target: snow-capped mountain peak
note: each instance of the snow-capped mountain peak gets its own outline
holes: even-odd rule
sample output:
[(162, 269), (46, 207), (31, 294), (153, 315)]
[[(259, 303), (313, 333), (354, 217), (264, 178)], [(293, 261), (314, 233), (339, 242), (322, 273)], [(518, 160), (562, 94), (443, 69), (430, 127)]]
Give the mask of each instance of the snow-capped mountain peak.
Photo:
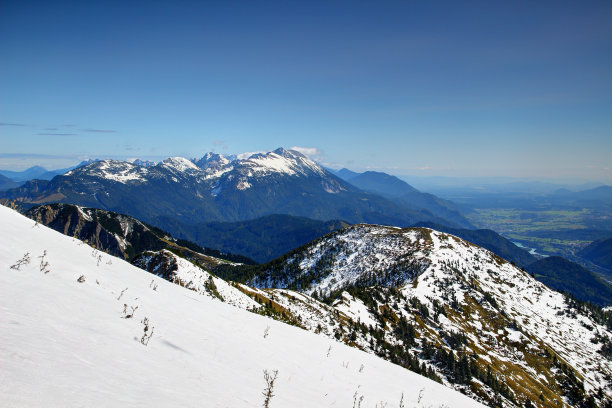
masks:
[(171, 157), (162, 161), (161, 165), (167, 168), (182, 172), (194, 171), (199, 172), (200, 168), (195, 164), (191, 161), (185, 158), (181, 157)]
[(195, 162), (197, 166), (203, 169), (214, 167), (216, 168), (224, 166), (228, 164), (233, 160), (223, 155), (216, 153), (211, 152), (207, 152), (204, 156)]
[(257, 175), (275, 173), (291, 175), (308, 175), (310, 174), (325, 175), (323, 168), (297, 151), (279, 148), (271, 152), (254, 154), (247, 159), (239, 162), (240, 164), (247, 168)]
[(147, 167), (136, 165), (126, 161), (106, 159), (105, 160), (95, 161), (67, 172), (64, 176), (80, 176), (99, 177), (108, 180), (125, 184), (128, 182), (145, 182), (149, 170)]
[(157, 163), (153, 161), (147, 160), (137, 159), (133, 159), (135, 160), (131, 160), (132, 164), (146, 167), (150, 167), (156, 165)]

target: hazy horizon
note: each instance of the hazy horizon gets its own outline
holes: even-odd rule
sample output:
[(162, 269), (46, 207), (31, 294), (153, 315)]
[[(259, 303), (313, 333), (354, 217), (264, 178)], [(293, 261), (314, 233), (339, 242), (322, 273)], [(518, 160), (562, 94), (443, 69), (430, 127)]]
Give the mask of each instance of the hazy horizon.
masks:
[[(382, 172), (393, 175), (422, 189), (427, 186), (427, 182), (436, 187), (478, 184), (484, 185), (518, 183), (544, 183), (562, 186), (603, 185), (612, 185), (612, 183), (605, 180), (573, 178), (551, 177), (488, 175), (464, 175), (460, 176), (444, 174), (401, 173), (389, 168), (374, 168), (366, 166), (339, 167), (326, 165), (310, 155), (305, 154), (321, 165), (334, 171), (345, 169), (359, 173), (370, 171)], [(131, 161), (139, 159), (159, 162), (171, 156), (148, 156), (144, 157), (132, 156), (108, 156), (92, 157), (86, 156), (72, 157), (45, 157), (45, 155), (26, 156), (16, 155), (8, 155), (0, 153), (0, 171), (11, 171), (20, 172), (38, 166), (50, 171), (73, 167), (87, 160), (109, 159)], [(246, 152), (224, 153), (225, 156), (245, 155), (258, 152)], [(182, 156), (191, 160), (198, 159), (208, 152), (204, 152), (198, 155), (190, 155)], [(16, 164), (12, 166), (6, 164), (12, 162)], [(284, 147), (290, 149), (295, 147)]]

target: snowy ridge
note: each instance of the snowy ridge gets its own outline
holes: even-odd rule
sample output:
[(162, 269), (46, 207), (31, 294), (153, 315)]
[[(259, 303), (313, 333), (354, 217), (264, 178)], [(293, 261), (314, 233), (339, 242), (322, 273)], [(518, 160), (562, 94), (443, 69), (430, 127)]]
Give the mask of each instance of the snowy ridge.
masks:
[(296, 151), (280, 148), (275, 151), (263, 154), (255, 154), (243, 161), (240, 161), (240, 164), (248, 168), (254, 174), (259, 176), (274, 173), (282, 173), (290, 175), (306, 175), (310, 173), (315, 173), (320, 175), (324, 175), (324, 170), (317, 164), (300, 153)]
[[(491, 402), (500, 397), (505, 407), (521, 406), (528, 399), (536, 406), (580, 406), (587, 395), (610, 398), (612, 394), (612, 362), (602, 354), (602, 346), (612, 339), (612, 332), (585, 310), (572, 307), (563, 295), (548, 288), (524, 272), (490, 252), (451, 235), (424, 228), (403, 229), (370, 225), (357, 225), (327, 235), (286, 258), (283, 264), (258, 274), (250, 283), (259, 287), (294, 288), (319, 297), (340, 296), (332, 305), (339, 313), (360, 324), (350, 329), (348, 338), (362, 348), (380, 354), (385, 354), (371, 337), (370, 329), (378, 330), (383, 347), (403, 347), (414, 342), (409, 349), (420, 365), (424, 363), (432, 367), (445, 383), (475, 397)], [(459, 358), (467, 358), (470, 365), (479, 370), (466, 384), (465, 379), (457, 380), (455, 373), (428, 350), (432, 348), (454, 353)], [(405, 328), (398, 330), (398, 322), (403, 318), (415, 333), (405, 338)], [(495, 380), (510, 386), (501, 398), (497, 393)], [(564, 386), (568, 382), (577, 384), (575, 388)]]
[[(598, 334), (612, 334), (603, 326), (595, 323), (585, 315), (578, 314), (573, 316), (563, 295), (550, 289), (518, 268), (504, 261), (487, 251), (466, 243), (453, 236), (432, 231), (431, 236), (433, 244), (428, 256), (432, 264), (417, 280), (413, 285), (407, 285), (403, 290), (407, 296), (416, 296), (424, 302), (437, 298), (442, 299), (448, 291), (452, 291), (458, 302), (466, 304), (466, 298), (472, 295), (468, 282), (477, 282), (481, 293), (488, 293), (493, 296), (503, 312), (517, 323), (529, 336), (522, 335), (519, 331), (505, 328), (503, 333), (480, 330), (480, 337), (486, 336), (498, 342), (504, 336), (508, 343), (526, 343), (536, 347), (539, 341), (552, 348), (584, 377), (586, 391), (592, 391), (603, 388), (611, 392), (609, 380), (612, 376), (612, 362), (602, 357), (599, 353), (601, 345), (593, 341)], [(486, 323), (482, 316), (474, 315), (470, 325), (475, 328), (486, 327)], [(449, 325), (463, 331), (467, 328), (463, 325), (455, 325), (449, 320)], [(451, 282), (451, 286), (443, 286), (440, 282)], [(503, 350), (511, 356), (514, 350)], [(499, 356), (500, 361), (504, 359), (503, 351)]]
[(65, 174), (68, 176), (76, 174), (80, 174), (92, 177), (99, 177), (124, 184), (128, 182), (145, 182), (148, 174), (148, 168), (146, 167), (133, 164), (126, 161), (110, 160), (104, 160), (102, 161), (96, 161), (79, 168), (70, 171)]
[(133, 264), (171, 282), (216, 300), (224, 302), (243, 309), (270, 316), (274, 318), (317, 333), (332, 338), (341, 325), (339, 311), (310, 297), (298, 292), (279, 289), (260, 289), (225, 281), (219, 278), (202, 268), (166, 250), (143, 253), (134, 260)]
[(199, 172), (202, 170), (188, 159), (181, 157), (172, 157), (166, 159), (162, 161), (161, 165), (169, 169), (174, 170), (180, 172)]
[[(170, 157), (157, 164), (151, 162), (106, 160), (91, 163), (67, 173), (68, 176), (76, 174), (99, 177), (121, 183), (136, 182), (141, 183), (162, 178), (175, 183), (189, 182), (206, 183), (215, 197), (223, 187), (231, 185), (238, 190), (245, 190), (251, 188), (254, 180), (275, 175), (298, 176), (316, 175), (320, 177), (326, 176), (325, 170), (313, 161), (296, 151), (280, 148), (272, 152), (251, 154), (247, 158), (239, 159), (235, 156), (229, 158), (219, 154), (207, 153), (199, 160), (191, 160), (181, 157)], [(330, 193), (335, 193), (343, 189), (331, 181), (323, 181), (323, 188)]]
[(259, 304), (246, 295), (241, 290), (237, 289), (224, 280), (213, 275), (189, 261), (178, 256), (167, 250), (163, 250), (156, 252), (148, 252), (139, 257), (135, 264), (140, 267), (156, 275), (188, 289), (212, 298), (214, 298), (240, 308), (245, 309), (257, 308)]
[[(288, 258), (287, 265), (296, 264), (304, 275), (315, 273), (318, 278), (308, 288), (304, 288), (306, 293), (318, 291), (328, 294), (336, 290), (353, 284), (360, 279), (365, 278), (373, 272), (379, 272), (378, 276), (393, 273), (393, 279), (400, 279), (405, 282), (424, 270), (429, 261), (422, 256), (415, 258), (414, 244), (424, 241), (422, 229), (413, 229), (401, 231), (397, 228), (362, 224), (331, 233), (328, 238), (319, 240), (302, 252)], [(294, 280), (304, 277), (287, 275), (288, 280), (275, 280), (263, 277), (256, 278), (251, 284), (260, 287), (290, 287)]]
[(3, 230), (0, 246), (2, 269), (0, 276), (0, 393), (6, 406), (159, 406), (201, 407), (203, 401), (210, 407), (248, 407), (262, 405), (265, 385), (262, 372), (278, 370), (271, 407), (349, 406), (359, 400), (365, 405), (400, 406), (428, 406), (477, 407), (481, 405), (448, 388), (363, 352), (264, 317), (249, 313), (180, 287), (38, 224), (4, 207), (0, 207)]

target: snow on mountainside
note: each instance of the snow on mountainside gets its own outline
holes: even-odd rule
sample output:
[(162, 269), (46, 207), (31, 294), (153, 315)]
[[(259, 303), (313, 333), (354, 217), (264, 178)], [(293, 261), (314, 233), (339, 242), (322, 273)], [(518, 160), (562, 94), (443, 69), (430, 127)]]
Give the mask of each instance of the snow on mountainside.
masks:
[(60, 202), (120, 212), (165, 229), (179, 236), (183, 228), (175, 222), (190, 224), (213, 221), (236, 221), (252, 219), (272, 214), (285, 214), (323, 220), (341, 219), (350, 222), (376, 222), (406, 226), (421, 220), (443, 222), (425, 209), (410, 209), (384, 198), (360, 190), (323, 169), (317, 164), (298, 152), (280, 148), (271, 152), (253, 154), (244, 159), (226, 158), (220, 155), (208, 154), (198, 161), (177, 157), (167, 159), (155, 165), (143, 166), (124, 161), (106, 160), (89, 163), (48, 181), (32, 180), (20, 187), (0, 192), (0, 197), (25, 203), (39, 204)]
[[(188, 261), (167, 250), (143, 252), (133, 260), (134, 264), (162, 278), (216, 301), (220, 301), (309, 330), (329, 339), (336, 339), (441, 382), (492, 406), (517, 407), (530, 403), (538, 407), (568, 406), (575, 407), (610, 406), (612, 378), (610, 316), (596, 309), (582, 306), (547, 288), (522, 271), (489, 252), (451, 235), (424, 228), (403, 229), (370, 225), (357, 225), (328, 235), (264, 266), (249, 266), (224, 262), (208, 263), (196, 257)], [(253, 276), (249, 281), (259, 288), (226, 281), (206, 271), (209, 266), (220, 276)], [(90, 255), (100, 267), (105, 255), (93, 250)], [(158, 282), (154, 280), (148, 283), (154, 291)], [(88, 218), (100, 217), (87, 209)]]
[(255, 154), (244, 160), (243, 165), (247, 166), (254, 174), (263, 175), (273, 172), (277, 172), (292, 175), (307, 175), (310, 173), (315, 173), (322, 176), (326, 174), (323, 168), (297, 151), (280, 148), (272, 152), (264, 154)]
[(169, 169), (174, 170), (180, 172), (199, 172), (200, 168), (191, 161), (182, 157), (173, 157), (165, 159), (161, 163), (161, 165)]
[[(350, 319), (378, 329), (382, 346), (369, 344), (368, 329), (359, 324), (350, 329), (354, 341), (362, 347), (392, 359), (395, 347), (405, 347), (418, 362), (435, 365), (438, 375), (470, 395), (494, 402), (494, 391), (503, 395), (506, 406), (520, 406), (527, 398), (537, 406), (594, 406), (597, 397), (602, 407), (604, 396), (612, 397), (612, 363), (606, 350), (610, 347), (612, 335), (609, 324), (594, 311), (576, 304), (492, 253), (451, 235), (424, 228), (403, 229), (369, 225), (357, 225), (330, 234), (278, 260), (257, 269), (248, 283), (255, 286), (296, 289), (320, 298), (336, 299), (334, 307)], [(450, 365), (440, 350), (453, 353), (471, 369), (458, 372), (454, 361)], [(499, 388), (499, 382), (509, 388)]]
[(148, 167), (138, 165), (124, 161), (115, 160), (107, 159), (109, 160), (94, 161), (76, 169), (74, 169), (66, 173), (65, 176), (79, 175), (93, 177), (99, 177), (121, 183), (132, 182), (145, 182), (149, 171)]
[[(213, 190), (222, 184), (226, 189), (233, 181), (238, 180), (234, 185), (236, 189), (243, 190), (249, 188), (251, 184), (249, 180), (268, 177), (274, 175), (301, 176), (316, 175), (323, 178), (327, 175), (323, 168), (297, 151), (287, 150), (280, 148), (271, 152), (254, 154), (244, 159), (234, 158), (230, 159), (219, 154), (208, 153), (199, 160), (191, 160), (181, 157), (174, 157), (168, 158), (155, 165), (139, 166), (136, 162), (132, 163), (115, 160), (107, 160), (90, 163), (83, 167), (70, 171), (66, 175), (78, 175), (97, 176), (120, 183), (141, 182), (162, 178), (165, 171), (169, 171), (171, 179), (175, 182), (180, 182), (175, 176), (192, 178), (199, 183), (206, 181), (210, 182)], [(336, 190), (343, 188), (335, 185)]]
[[(263, 405), (264, 371), (278, 373), (273, 388), (272, 407), (387, 406), (477, 407), (481, 405), (450, 389), (366, 353), (305, 331), (239, 309), (165, 281), (112, 256), (102, 253), (71, 237), (64, 236), (30, 220), (0, 205), (0, 217), (3, 227), (0, 245), (1, 272), (0, 279), (0, 395), (4, 406), (35, 406), (164, 406), (250, 407)], [(209, 278), (178, 260), (180, 279), (197, 280), (204, 289)], [(215, 280), (219, 295), (231, 296), (234, 290)]]

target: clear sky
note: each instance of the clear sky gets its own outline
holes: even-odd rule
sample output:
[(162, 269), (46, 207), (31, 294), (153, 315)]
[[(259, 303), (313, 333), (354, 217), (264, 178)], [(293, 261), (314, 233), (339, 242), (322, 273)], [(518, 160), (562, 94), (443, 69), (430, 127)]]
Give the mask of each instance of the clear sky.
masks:
[(612, 182), (612, 1), (402, 1), (247, 2), (167, 1), (4, 1), (0, 2), (0, 168), (20, 169), (36, 163), (57, 168), (72, 164), (85, 157), (157, 158), (175, 155), (198, 157), (208, 150), (223, 153), (270, 150), (280, 146), (310, 148), (314, 158), (331, 167), (348, 167), (355, 170), (376, 169), (396, 174), (474, 176), (562, 177)]

